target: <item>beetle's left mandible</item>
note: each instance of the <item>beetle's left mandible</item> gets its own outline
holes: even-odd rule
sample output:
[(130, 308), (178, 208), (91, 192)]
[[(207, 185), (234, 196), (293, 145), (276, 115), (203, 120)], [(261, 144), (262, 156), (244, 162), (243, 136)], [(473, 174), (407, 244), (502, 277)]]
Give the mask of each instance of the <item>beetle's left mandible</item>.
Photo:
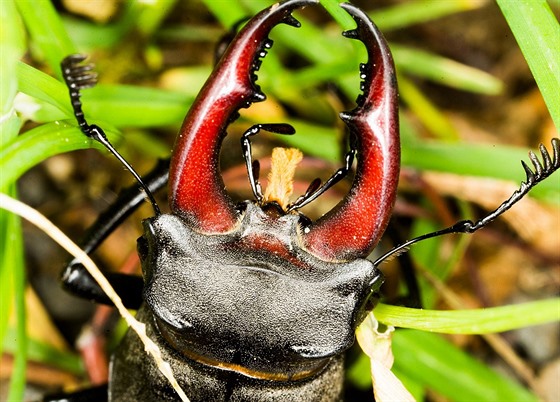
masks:
[(386, 227), (395, 201), (400, 165), (400, 151), (398, 117), (398, 93), (394, 65), (390, 51), (384, 38), (375, 25), (363, 11), (347, 3), (341, 6), (353, 17), (357, 24), (356, 29), (345, 32), (344, 36), (362, 41), (367, 48), (368, 62), (360, 66), (363, 92), (357, 99), (357, 107), (351, 111), (341, 113), (340, 117), (348, 127), (357, 144), (357, 169), (353, 185), (348, 195), (331, 211), (311, 226), (310, 231), (304, 235), (304, 242), (309, 251), (325, 260), (349, 260), (367, 256), (378, 242)]

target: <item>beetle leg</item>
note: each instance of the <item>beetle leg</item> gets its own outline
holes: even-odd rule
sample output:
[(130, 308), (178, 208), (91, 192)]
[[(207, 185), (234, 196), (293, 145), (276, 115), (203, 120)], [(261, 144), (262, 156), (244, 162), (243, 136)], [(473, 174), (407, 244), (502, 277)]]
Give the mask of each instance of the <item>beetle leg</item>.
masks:
[[(72, 261), (64, 270), (61, 276), (63, 288), (81, 298), (112, 306), (113, 303), (93, 278), (87, 271), (82, 264)], [(141, 276), (107, 272), (104, 272), (104, 275), (115, 290), (119, 295), (126, 308), (133, 309), (138, 309), (143, 301), (142, 297), (142, 293), (144, 282)]]
[(343, 112), (340, 116), (356, 139), (357, 147), (357, 168), (352, 188), (346, 197), (331, 211), (305, 230), (302, 236), (307, 249), (324, 260), (340, 260), (360, 258), (367, 256), (378, 242), (386, 227), (394, 204), (399, 173), (400, 151), (398, 128), (398, 98), (395, 71), (390, 51), (384, 38), (377, 28), (365, 13), (352, 5), (346, 3), (341, 5), (356, 21), (358, 28), (344, 33), (346, 37), (360, 40), (366, 47), (368, 54), (368, 62), (360, 66), (363, 93), (357, 98), (357, 107), (349, 112)]

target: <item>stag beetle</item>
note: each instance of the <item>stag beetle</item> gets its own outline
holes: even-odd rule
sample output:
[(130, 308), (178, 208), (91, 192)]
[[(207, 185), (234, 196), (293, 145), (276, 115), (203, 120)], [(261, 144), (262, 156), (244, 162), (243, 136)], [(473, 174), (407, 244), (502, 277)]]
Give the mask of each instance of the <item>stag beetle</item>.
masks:
[[(228, 124), (238, 117), (238, 111), (266, 98), (256, 83), (256, 72), (272, 43), (267, 36), (280, 22), (296, 27), (300, 24), (290, 13), (317, 0), (288, 0), (269, 7), (248, 21), (227, 49), (186, 116), (169, 163), (163, 163), (142, 180), (135, 172), (138, 182), (152, 202), (155, 216), (143, 221), (144, 234), (137, 240), (143, 278), (108, 273), (108, 277), (129, 308), (138, 309), (137, 318), (146, 323), (148, 335), (156, 342), (192, 401), (333, 401), (341, 399), (343, 372), (343, 353), (354, 343), (354, 330), (376, 303), (383, 276), (377, 267), (387, 257), (419, 240), (452, 232), (472, 233), (493, 220), (559, 167), (559, 141), (553, 141), (554, 158), (541, 146), (544, 165), (531, 153), (536, 174), (524, 164), (528, 179), (514, 195), (486, 218), (476, 222), (462, 221), (448, 228), (405, 242), (374, 262), (366, 259), (385, 231), (395, 200), (400, 164), (397, 87), (392, 55), (381, 33), (363, 11), (348, 3), (340, 6), (354, 18), (357, 28), (343, 33), (347, 37), (361, 41), (367, 49), (368, 61), (360, 66), (362, 91), (353, 110), (339, 114), (349, 130), (351, 142), (344, 166), (323, 184), (314, 180), (305, 194), (287, 207), (263, 198), (258, 180), (258, 165), (252, 161), (250, 137), (262, 130), (291, 135), (295, 130), (288, 124), (261, 124), (251, 127), (242, 138), (242, 147), (255, 200), (236, 205), (226, 192), (219, 171), (218, 157)], [(109, 386), (84, 395), (91, 400), (132, 401), (173, 401), (177, 396), (147, 356), (135, 334), (128, 333), (112, 359)], [(101, 142), (120, 157), (109, 144), (101, 128), (87, 123), (81, 109), (80, 90), (96, 84), (91, 65), (82, 65), (83, 56), (71, 55), (61, 63), (78, 123), (85, 134)], [(314, 223), (297, 211), (346, 175), (357, 158), (356, 173), (350, 191), (335, 208)], [(83, 245), (88, 253), (141, 202), (144, 195), (139, 187), (124, 193), (109, 214), (101, 216)], [(102, 303), (111, 303), (79, 263), (74, 260), (61, 275), (66, 289)], [(171, 214), (162, 214), (150, 193), (166, 184), (168, 176)]]

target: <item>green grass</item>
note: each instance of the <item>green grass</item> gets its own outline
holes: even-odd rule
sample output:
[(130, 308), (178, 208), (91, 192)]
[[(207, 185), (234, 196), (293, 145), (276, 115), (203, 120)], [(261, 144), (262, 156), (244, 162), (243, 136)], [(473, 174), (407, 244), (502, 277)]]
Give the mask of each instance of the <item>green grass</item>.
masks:
[(546, 0), (520, 0), (513, 2), (506, 0), (496, 0), (524, 55), (542, 94), (557, 130), (560, 130), (560, 98), (557, 93), (560, 86), (560, 51), (558, 44), (560, 37), (560, 26), (557, 19), (553, 13), (550, 6)]
[[(175, 1), (152, 2), (130, 1), (116, 20), (104, 26), (58, 14), (49, 1), (0, 1), (0, 72), (1, 143), (0, 156), (0, 191), (16, 195), (14, 183), (26, 172), (51, 156), (97, 146), (82, 136), (73, 119), (66, 87), (60, 80), (59, 63), (64, 56), (77, 51), (100, 55), (99, 66), (103, 66), (103, 55), (118, 54), (110, 68), (100, 70), (102, 84), (83, 93), (84, 108), (89, 120), (103, 127), (116, 144), (151, 151), (150, 157), (159, 156), (168, 147), (162, 139), (150, 134), (151, 129), (177, 131), (195, 95), (201, 79), (212, 67), (208, 64), (178, 69), (183, 84), (168, 90), (146, 85), (125, 85), (119, 82), (119, 63), (129, 66), (136, 62), (129, 54), (139, 54), (156, 67), (159, 59), (158, 40), (168, 37), (202, 39), (191, 26), (162, 26)], [(335, 83), (351, 99), (355, 98), (359, 85), (357, 66), (366, 59), (361, 44), (332, 33), (353, 27), (353, 21), (338, 5), (338, 0), (321, 0), (322, 4), (342, 28), (328, 30), (299, 15), (301, 29), (282, 26), (274, 30), (275, 45), (259, 71), (259, 84), (268, 89), (266, 95), (302, 112), (298, 119), (289, 119), (299, 134), (285, 139), (306, 153), (337, 162), (342, 151), (338, 142), (340, 131), (333, 123), (335, 115), (323, 93), (318, 96), (316, 105), (301, 97), (303, 91), (312, 91), (327, 83)], [(421, 80), (480, 95), (494, 95), (503, 90), (505, 84), (485, 72), (427, 51), (396, 43), (390, 43), (400, 76), (401, 98), (406, 107), (432, 136), (431, 140), (422, 139), (403, 116), (402, 164), (406, 167), (519, 182), (525, 177), (518, 160), (526, 158), (526, 150), (503, 145), (488, 146), (462, 143), (445, 114), (419, 89), (417, 82)], [(501, 396), (516, 394), (533, 401), (532, 396), (516, 384), (493, 372), (462, 351), (433, 334), (398, 330), (395, 339), (396, 371), (417, 390), (432, 389), (451, 400), (485, 397), (488, 401), (497, 395), (488, 392), (496, 384)], [(25, 378), (26, 352), (34, 360), (52, 362), (53, 351), (36, 347), (35, 341), (26, 339), (23, 291), (25, 284), (21, 228), (19, 220), (0, 210), (1, 247), (0, 286), (0, 340), (16, 330), (18, 342), (1, 344), (17, 356), (12, 377), (9, 400), (21, 400)], [(523, 52), (539, 86), (556, 127), (560, 127), (558, 24), (545, 1), (520, 0), (516, 2), (497, 0)], [(452, 326), (460, 333), (488, 333), (530, 325), (523, 317), (538, 317), (541, 322), (558, 319), (558, 301), (553, 299), (535, 304), (501, 307), (499, 320), (487, 316), (497, 311), (413, 311), (380, 305), (378, 318), (384, 323), (413, 328), (445, 332)], [(382, 30), (387, 32), (475, 8), (479, 2), (423, 0), (369, 12)], [(266, 0), (216, 2), (205, 0), (204, 5), (225, 28), (271, 4)], [(530, 192), (533, 198), (560, 206), (560, 189), (556, 175)], [(283, 65), (283, 57), (288, 53), (306, 62), (304, 68), (292, 69)], [(445, 376), (460, 364), (467, 368), (464, 376)], [(13, 306), (16, 313), (16, 327), (9, 329), (8, 313)], [(135, 129), (144, 140), (135, 142), (126, 139)], [(423, 246), (425, 253), (438, 251), (438, 244)], [(68, 355), (68, 366), (77, 370), (74, 355)], [(116, 82), (104, 82), (103, 77), (117, 74)], [(138, 143), (147, 142), (155, 145), (143, 148)], [(217, 36), (220, 31), (209, 29), (208, 34)], [(24, 120), (35, 123), (21, 129)], [(142, 74), (155, 74), (145, 66)]]

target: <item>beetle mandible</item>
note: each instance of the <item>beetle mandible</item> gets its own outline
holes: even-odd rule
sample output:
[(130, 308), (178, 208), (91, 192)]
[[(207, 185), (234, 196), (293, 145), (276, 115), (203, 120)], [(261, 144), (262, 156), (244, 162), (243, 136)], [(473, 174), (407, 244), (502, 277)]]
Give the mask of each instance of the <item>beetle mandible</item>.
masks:
[[(291, 15), (292, 11), (317, 2), (313, 0), (290, 0), (271, 6), (248, 21), (226, 51), (185, 118), (170, 164), (169, 181), (171, 214), (161, 214), (152, 198), (155, 216), (144, 221), (144, 235), (137, 241), (144, 279), (111, 275), (112, 283), (125, 294), (125, 303), (132, 308), (140, 306), (137, 317), (146, 323), (148, 334), (156, 341), (191, 400), (284, 401), (339, 400), (342, 394), (343, 354), (354, 342), (354, 330), (375, 303), (383, 278), (377, 267), (386, 255), (374, 262), (365, 259), (383, 235), (395, 201), (400, 159), (396, 78), (391, 54), (381, 33), (363, 11), (347, 3), (340, 6), (356, 20), (357, 28), (343, 34), (366, 45), (369, 60), (361, 65), (362, 91), (355, 109), (340, 114), (349, 131), (351, 147), (344, 166), (323, 185), (313, 182), (308, 191), (294, 203), (284, 208), (263, 198), (251, 158), (249, 137), (263, 130), (287, 134), (294, 133), (288, 124), (260, 124), (248, 129), (241, 141), (255, 200), (236, 205), (227, 194), (218, 168), (219, 151), (229, 123), (237, 118), (239, 110), (266, 98), (256, 83), (255, 72), (272, 43), (267, 36), (277, 24), (300, 25)], [(176, 396), (153, 362), (145, 357), (136, 335), (128, 333), (112, 360), (108, 396), (112, 401), (175, 400)], [(498, 209), (479, 222), (462, 221), (446, 229), (405, 243), (386, 254), (391, 254), (421, 239), (454, 232), (473, 233), (503, 212), (559, 167), (558, 141), (553, 141), (554, 158), (541, 148), (544, 166), (534, 157), (535, 174), (526, 165), (527, 183)], [(332, 210), (314, 223), (296, 210), (316, 198), (349, 171), (355, 156), (358, 165), (350, 193)], [(86, 124), (79, 101), (79, 90), (93, 84), (88, 66), (81, 66), (82, 57), (70, 56), (62, 64), (79, 124), (86, 135), (104, 140), (102, 129)], [(77, 264), (71, 264), (62, 275), (66, 287), (81, 295), (106, 303), (103, 294)], [(164, 184), (168, 172), (164, 165), (145, 185), (146, 193)], [(117, 217), (94, 234), (90, 244), (97, 243), (123, 217)], [(129, 212), (141, 197), (138, 191), (120, 210)]]

